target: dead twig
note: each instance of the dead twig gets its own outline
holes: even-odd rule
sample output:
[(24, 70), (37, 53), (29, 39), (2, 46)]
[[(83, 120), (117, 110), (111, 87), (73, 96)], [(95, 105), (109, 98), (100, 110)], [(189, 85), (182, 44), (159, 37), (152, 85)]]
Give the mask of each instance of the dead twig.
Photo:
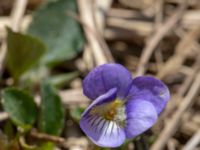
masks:
[[(80, 13), (81, 21), (87, 26), (83, 26), (86, 36), (87, 39), (91, 48), (91, 50), (94, 56), (95, 60), (98, 66), (99, 65), (104, 64), (108, 62), (108, 61), (104, 53), (101, 45), (96, 35), (99, 34), (96, 31), (94, 20), (92, 15), (92, 11), (91, 0), (78, 0), (78, 5)], [(91, 32), (90, 31), (90, 30), (94, 32), (93, 33)]]
[(114, 17), (114, 18), (129, 19), (133, 19), (137, 18), (138, 19), (140, 18), (145, 19), (149, 19), (137, 11), (135, 10), (126, 9), (118, 8), (112, 8), (108, 11), (107, 16), (110, 18)]
[(94, 22), (96, 29), (97, 37), (99, 42), (102, 47), (103, 53), (104, 51), (105, 56), (108, 60), (110, 62), (114, 62), (113, 56), (112, 55), (110, 51), (108, 46), (103, 37), (103, 35), (105, 28), (105, 20), (107, 19), (105, 19), (107, 11), (109, 10), (113, 1), (113, 0), (100, 1), (98, 0), (92, 0), (93, 2), (93, 9), (94, 13), (92, 13), (93, 15)]
[(60, 144), (65, 142), (65, 139), (61, 137), (49, 135), (50, 134), (40, 133), (35, 130), (31, 130), (30, 135), (32, 137), (45, 141), (50, 141), (55, 143)]
[(192, 73), (188, 76), (180, 88), (177, 94), (180, 96), (183, 96), (185, 94), (193, 80), (196, 74), (200, 68), (199, 63), (200, 65), (200, 53), (199, 55), (196, 59), (196, 61), (192, 68), (190, 69), (192, 69)]
[(68, 148), (77, 146), (83, 148), (81, 149), (86, 150), (88, 146), (88, 141), (84, 138), (70, 138), (66, 139), (62, 137), (54, 136), (44, 133), (41, 133), (35, 130), (33, 130), (30, 132), (30, 136), (35, 139), (45, 141), (50, 141), (64, 148)]
[(95, 5), (94, 8), (95, 11), (94, 16), (95, 23), (97, 27), (98, 31), (101, 35), (103, 35), (105, 27), (105, 17), (107, 13), (107, 12), (110, 8), (113, 0), (100, 1), (98, 0), (93, 0)]
[(1, 112), (0, 115), (0, 121), (6, 120), (9, 116), (8, 115), (6, 112)]
[(177, 143), (176, 139), (172, 139), (174, 138), (170, 139), (167, 143), (167, 146), (169, 150), (176, 150)]
[(11, 13), (11, 21), (12, 19), (11, 23), (11, 27), (13, 30), (14, 31), (19, 31), (20, 27), (23, 17), (23, 15), (24, 15), (27, 3), (27, 0), (16, 0), (16, 2)]
[(183, 148), (182, 150), (194, 150), (200, 142), (200, 128), (192, 137), (186, 144)]
[(156, 1), (155, 14), (155, 28), (159, 28), (162, 24), (163, 20), (163, 8), (164, 0), (158, 0)]
[(194, 44), (194, 40), (195, 42), (198, 38), (200, 34), (200, 26), (197, 26), (190, 31), (184, 35), (184, 36), (177, 45), (176, 48), (176, 50), (174, 54), (165, 64), (162, 69), (158, 72), (157, 77), (162, 79), (163, 78), (173, 72), (174, 73), (176, 73), (181, 67), (184, 61), (187, 57), (191, 55), (191, 49)]
[(142, 36), (146, 36), (151, 34), (149, 33), (151, 33), (153, 28), (153, 24), (150, 22), (146, 21), (130, 20), (126, 20), (126, 19), (110, 17), (110, 18), (107, 19), (107, 25), (113, 27), (122, 29), (127, 30), (128, 30), (134, 34)]
[(194, 82), (194, 79), (200, 68), (199, 63), (200, 65), (200, 55), (196, 58), (196, 62), (194, 64), (191, 69), (193, 70), (189, 76), (187, 76), (187, 77), (178, 91), (176, 95), (172, 96), (172, 97), (167, 106), (165, 110), (161, 115), (160, 118), (163, 119), (167, 117), (171, 112), (173, 112), (177, 106), (180, 102), (179, 100), (184, 96), (192, 83), (193, 80)]
[(176, 24), (180, 19), (183, 14), (183, 10), (184, 11), (186, 7), (186, 3), (183, 2), (177, 11), (164, 23), (163, 24), (149, 40), (144, 48), (139, 62), (138, 69), (136, 74), (139, 75), (143, 75), (145, 73), (146, 67), (147, 64), (153, 52), (160, 41)]

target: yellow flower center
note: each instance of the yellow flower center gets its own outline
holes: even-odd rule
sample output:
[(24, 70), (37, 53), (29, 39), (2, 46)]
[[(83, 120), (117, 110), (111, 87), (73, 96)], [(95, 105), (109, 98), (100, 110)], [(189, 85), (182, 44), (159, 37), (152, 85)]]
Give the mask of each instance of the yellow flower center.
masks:
[(97, 115), (107, 120), (112, 121), (116, 121), (118, 124), (123, 125), (126, 117), (125, 116), (124, 101), (120, 100), (121, 99), (116, 99), (116, 100), (97, 106), (93, 107), (91, 111), (90, 112), (91, 115)]
[(104, 118), (108, 120), (114, 120), (114, 119), (118, 112), (117, 110), (121, 105), (122, 107), (122, 101), (117, 99), (116, 100), (108, 104), (106, 105), (108, 105), (107, 110), (104, 115)]

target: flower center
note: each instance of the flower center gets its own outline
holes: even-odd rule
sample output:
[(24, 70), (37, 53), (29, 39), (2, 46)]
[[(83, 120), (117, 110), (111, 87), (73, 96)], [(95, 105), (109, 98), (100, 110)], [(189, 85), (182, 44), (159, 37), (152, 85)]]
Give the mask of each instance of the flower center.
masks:
[(118, 110), (118, 108), (122, 106), (122, 102), (120, 100), (116, 99), (116, 100), (112, 102), (107, 104), (108, 106), (106, 112), (104, 114), (104, 118), (108, 120), (114, 120), (114, 119), (117, 114)]
[(90, 113), (93, 115), (98, 115), (104, 118), (105, 120), (112, 121), (116, 122), (118, 125), (123, 126), (125, 125), (125, 119), (126, 119), (124, 103), (122, 100), (117, 99), (111, 102), (107, 103), (97, 106), (96, 106), (92, 109)]

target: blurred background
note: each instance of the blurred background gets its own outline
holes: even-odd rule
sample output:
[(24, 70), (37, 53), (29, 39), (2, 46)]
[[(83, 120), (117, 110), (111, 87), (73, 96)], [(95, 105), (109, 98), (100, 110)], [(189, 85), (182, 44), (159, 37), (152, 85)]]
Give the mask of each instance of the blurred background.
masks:
[(63, 150), (109, 150), (109, 148), (100, 148), (93, 144), (84, 134), (79, 127), (79, 122), (81, 114), (90, 102), (82, 93), (82, 80), (93, 68), (101, 64), (114, 62), (122, 64), (132, 72), (133, 77), (143, 75), (152, 75), (160, 79), (169, 87), (171, 94), (171, 99), (155, 125), (143, 135), (127, 142), (115, 150), (200, 150), (200, 26), (200, 0), (195, 0), (0, 0), (0, 87), (1, 92), (0, 119), (0, 150)]

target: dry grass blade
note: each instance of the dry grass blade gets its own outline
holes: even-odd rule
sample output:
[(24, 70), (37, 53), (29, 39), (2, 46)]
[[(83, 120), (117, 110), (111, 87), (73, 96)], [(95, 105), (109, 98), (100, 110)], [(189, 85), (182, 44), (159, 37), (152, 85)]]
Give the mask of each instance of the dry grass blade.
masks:
[(16, 2), (13, 8), (11, 15), (12, 23), (11, 21), (11, 26), (14, 31), (18, 31), (20, 28), (20, 27), (23, 17), (26, 7), (27, 3), (27, 0), (16, 0)]
[(153, 27), (153, 24), (150, 22), (144, 21), (130, 20), (132, 21), (119, 18), (117, 18), (111, 17), (107, 19), (107, 25), (112, 27), (119, 28), (131, 31), (133, 35), (134, 34), (141, 35), (141, 36), (145, 36), (149, 35), (152, 31)]
[(183, 16), (183, 11), (184, 11), (186, 7), (186, 3), (183, 2), (178, 10), (165, 22), (163, 24), (150, 39), (147, 43), (143, 50), (139, 63), (137, 73), (137, 75), (143, 75), (145, 73), (146, 67), (147, 64), (153, 52), (160, 41), (176, 24), (181, 18), (182, 14)]
[(108, 63), (108, 59), (107, 59), (105, 54), (104, 53), (103, 47), (100, 42), (98, 38), (98, 32), (96, 31), (95, 22), (92, 13), (92, 1), (90, 0), (78, 0), (78, 4), (80, 13), (81, 21), (83, 22), (83, 26), (85, 33), (87, 39), (90, 47), (91, 47), (91, 51), (93, 52), (93, 55), (97, 64), (98, 65), (99, 65), (103, 64)]
[[(125, 66), (134, 75), (143, 75), (148, 74), (156, 77), (164, 81), (170, 90), (171, 98), (163, 112), (159, 115), (157, 123), (150, 129), (153, 137), (157, 137), (155, 140), (145, 137), (145, 143), (149, 143), (150, 150), (174, 150), (178, 149), (187, 150), (200, 150), (200, 136), (200, 78), (200, 0), (131, 0), (120, 0), (116, 1), (112, 0), (77, 0), (78, 14), (68, 9), (63, 5), (65, 0), (57, 1), (48, 1), (43, 4), (38, 3), (46, 0), (0, 0), (0, 86), (1, 90), (14, 85), (23, 90), (25, 85), (30, 90), (38, 109), (41, 107), (41, 103), (40, 86), (43, 81), (39, 79), (35, 82), (33, 78), (20, 80), (19, 84), (14, 82), (7, 68), (4, 69), (7, 43), (6, 38), (6, 30), (5, 26), (9, 26), (13, 31), (30, 33), (29, 26), (31, 22), (34, 24), (36, 17), (31, 12), (38, 14), (38, 10), (31, 3), (37, 3), (39, 11), (44, 10), (49, 14), (57, 14), (51, 16), (51, 21), (55, 20), (55, 24), (62, 27), (62, 23), (57, 24), (58, 14), (54, 12), (61, 7), (66, 15), (77, 21), (81, 25), (86, 39), (84, 43), (83, 51), (80, 51), (74, 58), (53, 64), (47, 65), (48, 70), (45, 78), (55, 76), (56, 81), (62, 82), (58, 89), (58, 94), (61, 99), (63, 107), (68, 111), (65, 112), (64, 129), (59, 137), (39, 132), (36, 125), (27, 133), (19, 138), (19, 146), (26, 146), (26, 142), (32, 144), (36, 147), (45, 142), (51, 142), (55, 144), (55, 149), (84, 150), (95, 150), (101, 148), (87, 138), (87, 132), (82, 132), (78, 120), (80, 119), (82, 111), (90, 104), (90, 99), (83, 95), (82, 82), (89, 71), (99, 65), (107, 63), (116, 62)], [(0, 113), (0, 149), (2, 149), (1, 141), (1, 137), (7, 135), (3, 131), (7, 121), (11, 119), (8, 112), (3, 109)], [(116, 149), (123, 149), (130, 150), (137, 149), (137, 144), (130, 140)], [(78, 72), (78, 76), (66, 82), (62, 76), (74, 71)], [(39, 24), (39, 29), (42, 27), (41, 36), (47, 32), (42, 28), (49, 24), (48, 18), (44, 24)], [(50, 30), (46, 29), (51, 34), (60, 37), (60, 33), (56, 29)], [(101, 118), (97, 120), (94, 117), (93, 124), (98, 128), (98, 123), (101, 122)], [(2, 7), (6, 2), (8, 6), (8, 10)], [(8, 144), (13, 139), (5, 139)], [(46, 39), (41, 38), (41, 42), (45, 43)], [(40, 68), (40, 62), (35, 66)], [(68, 22), (63, 22), (64, 27)], [(69, 42), (73, 45), (77, 43)], [(13, 134), (17, 134), (17, 129)], [(62, 40), (57, 41), (62, 43)]]
[(155, 28), (159, 28), (162, 24), (163, 20), (163, 8), (164, 0), (158, 0), (156, 1), (155, 16)]
[(179, 89), (179, 90), (176, 95), (173, 95), (167, 106), (165, 110), (161, 115), (160, 118), (163, 119), (167, 117), (171, 112), (173, 112), (177, 106), (178, 102), (179, 103), (181, 102), (179, 101), (185, 94), (188, 90), (197, 73), (200, 68), (199, 63), (200, 65), (200, 54), (196, 59), (196, 61), (192, 67), (193, 72), (188, 76), (182, 84), (182, 85)]
[(94, 3), (95, 11), (94, 15), (95, 23), (97, 27), (97, 28), (101, 35), (103, 35), (103, 34), (105, 27), (105, 15), (106, 13), (110, 8), (113, 0), (109, 0), (103, 1), (95, 0)]
[(194, 28), (186, 34), (185, 35), (180, 41), (177, 45), (176, 48), (175, 54), (168, 60), (159, 72), (158, 71), (157, 77), (162, 79), (163, 78), (168, 75), (172, 73), (172, 72), (175, 73), (180, 69), (185, 59), (190, 55), (191, 55), (191, 49), (194, 44), (194, 40), (195, 41), (199, 38), (200, 34), (200, 26), (197, 26)]
[(1, 112), (0, 115), (0, 121), (2, 121), (8, 119), (9, 116), (8, 115), (6, 112)]
[(194, 150), (196, 146), (200, 143), (200, 128), (194, 135), (186, 144), (183, 148), (182, 150)]

